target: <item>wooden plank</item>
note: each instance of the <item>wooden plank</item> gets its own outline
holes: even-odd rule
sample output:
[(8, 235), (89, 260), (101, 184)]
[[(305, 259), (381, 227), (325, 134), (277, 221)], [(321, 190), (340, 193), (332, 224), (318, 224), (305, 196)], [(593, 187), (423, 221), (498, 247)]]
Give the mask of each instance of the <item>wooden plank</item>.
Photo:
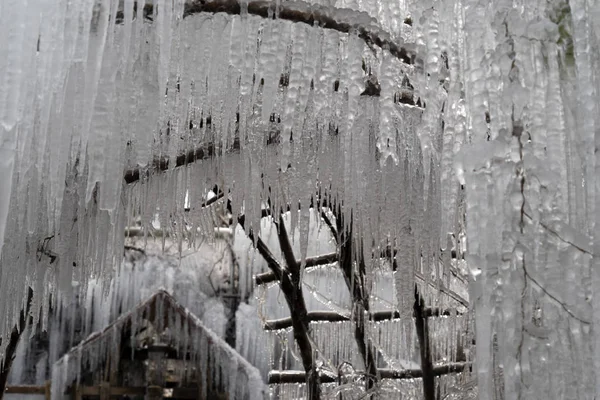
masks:
[(172, 392), (173, 390), (172, 397), (182, 399), (198, 399), (198, 388), (174, 388), (173, 387)]
[(80, 386), (76, 384), (72, 387), (72, 399), (75, 400), (82, 400), (82, 391), (81, 386)]
[[(163, 391), (168, 391), (170, 397), (185, 399), (198, 399), (198, 387), (184, 387), (182, 388), (163, 389)], [(139, 395), (147, 395), (147, 387), (109, 387), (110, 391), (110, 396)], [(101, 394), (101, 390), (100, 386), (80, 386), (75, 389), (79, 396), (84, 396), (99, 397)], [(159, 387), (150, 387), (155, 390)]]
[(136, 395), (145, 395), (146, 391), (146, 387), (112, 387), (111, 390), (111, 396)]
[(46, 385), (41, 386), (27, 385), (14, 385), (10, 386), (6, 386), (5, 393), (20, 394), (36, 394), (45, 395), (46, 391)]
[(100, 400), (108, 400), (110, 399), (111, 391), (111, 387), (109, 382), (102, 382), (99, 387), (100, 391)]
[[(146, 391), (146, 387), (110, 387), (110, 396), (131, 395), (145, 395)], [(80, 388), (82, 396), (100, 396), (100, 386), (81, 386)]]

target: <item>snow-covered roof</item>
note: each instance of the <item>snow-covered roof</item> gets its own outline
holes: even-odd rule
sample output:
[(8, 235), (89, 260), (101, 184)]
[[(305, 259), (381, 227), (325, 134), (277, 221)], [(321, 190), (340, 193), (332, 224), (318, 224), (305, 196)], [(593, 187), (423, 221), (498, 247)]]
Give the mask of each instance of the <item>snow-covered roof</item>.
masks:
[[(123, 314), (101, 331), (92, 334), (57, 361), (53, 367), (52, 381), (59, 384), (53, 386), (53, 398), (61, 398), (64, 389), (76, 380), (83, 365), (93, 368), (101, 363), (120, 340), (124, 331), (129, 330), (134, 334), (141, 326), (142, 321), (150, 322), (159, 330), (168, 329), (176, 344), (178, 350), (191, 353), (198, 362), (203, 380), (206, 380), (208, 371), (213, 371), (212, 381), (221, 379), (220, 384), (228, 388), (228, 392), (234, 395), (234, 399), (264, 399), (266, 388), (259, 371), (216, 334), (202, 324), (200, 319), (183, 306), (170, 294), (164, 290), (160, 290), (131, 310)], [(215, 373), (217, 369), (225, 370), (223, 374)]]

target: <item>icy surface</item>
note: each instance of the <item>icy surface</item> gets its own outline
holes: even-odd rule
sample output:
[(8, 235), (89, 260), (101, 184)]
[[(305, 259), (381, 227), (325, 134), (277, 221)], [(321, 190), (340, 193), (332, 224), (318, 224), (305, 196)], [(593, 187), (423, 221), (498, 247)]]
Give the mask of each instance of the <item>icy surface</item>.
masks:
[[(315, 12), (351, 27), (348, 32), (287, 20), (221, 13), (184, 13), (186, 1), (151, 1), (150, 14), (132, 1), (4, 0), (0, 6), (0, 288), (0, 336), (5, 339), (16, 324), (31, 286), (33, 324), (46, 331), (51, 306), (78, 294), (89, 307), (100, 307), (93, 297), (111, 295), (122, 300), (135, 279), (122, 264), (125, 228), (135, 224), (143, 238), (159, 228), (164, 248), (168, 236), (182, 256), (181, 263), (201, 263), (183, 250), (195, 248), (222, 223), (225, 198), (212, 207), (203, 207), (214, 184), (228, 197), (234, 222), (243, 213), (245, 233), (260, 232), (276, 249), (276, 242), (261, 220), (262, 208), (290, 210), (287, 220), (301, 264), (314, 252), (314, 229), (322, 225), (308, 212), (308, 205), (343, 205), (345, 229), (351, 229), (358, 258), (367, 261), (366, 275), (379, 306), (399, 310), (402, 322), (410, 317), (416, 282), (427, 303), (475, 313), (475, 371), (479, 399), (518, 398), (592, 399), (600, 390), (600, 321), (597, 222), (599, 101), (600, 93), (599, 3), (594, 0), (451, 0), (348, 0), (274, 1), (273, 8), (288, 6), (295, 13)], [(303, 272), (307, 306), (347, 313), (350, 301), (335, 267)], [(412, 362), (411, 329), (401, 323), (380, 334), (379, 352), (386, 366)], [(315, 327), (313, 338), (328, 363), (350, 354), (349, 330), (338, 323), (340, 344), (328, 343), (329, 327)], [(197, 280), (202, 291), (221, 291), (199, 268), (197, 276), (179, 276), (172, 267), (154, 271), (168, 289)], [(242, 296), (251, 298), (253, 273), (263, 269), (250, 261), (249, 240), (239, 274)], [(418, 55), (410, 65), (365, 36), (365, 29)], [(258, 297), (275, 319), (286, 316), (273, 287)], [(394, 274), (380, 257), (385, 251), (401, 253)], [(440, 327), (446, 338), (435, 344), (448, 356), (451, 327)], [(289, 397), (302, 396), (302, 386), (283, 387)], [(449, 255), (453, 249), (459, 260), (464, 253), (467, 265), (456, 265)], [(238, 313), (265, 308), (250, 301)], [(467, 278), (458, 279), (455, 268), (471, 272)], [(457, 316), (443, 322), (469, 325)], [(139, 293), (127, 300), (134, 304), (144, 297)], [(9, 340), (1, 341), (1, 359)], [(292, 344), (279, 355), (295, 352)], [(456, 292), (468, 285), (469, 295)]]

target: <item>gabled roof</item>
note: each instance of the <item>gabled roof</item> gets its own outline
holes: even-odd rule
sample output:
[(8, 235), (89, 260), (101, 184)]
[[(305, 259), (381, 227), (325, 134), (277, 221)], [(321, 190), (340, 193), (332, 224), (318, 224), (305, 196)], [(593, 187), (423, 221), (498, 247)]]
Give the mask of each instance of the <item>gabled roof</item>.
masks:
[(121, 339), (123, 334), (137, 329), (140, 322), (145, 320), (160, 328), (169, 327), (172, 335), (178, 339), (179, 347), (187, 346), (184, 350), (194, 354), (199, 363), (205, 365), (210, 362), (213, 368), (218, 365), (222, 368), (234, 374), (239, 382), (233, 382), (236, 393), (246, 393), (240, 397), (236, 395), (230, 398), (257, 399), (264, 399), (265, 385), (258, 370), (217, 335), (201, 323), (200, 319), (179, 303), (174, 297), (164, 290), (160, 290), (134, 308), (118, 318), (99, 332), (94, 333), (72, 349), (55, 363), (52, 375), (52, 381), (58, 383), (56, 394), (64, 393), (63, 389), (72, 384), (78, 376), (82, 365), (89, 365), (92, 369), (110, 353), (110, 349), (114, 349)]

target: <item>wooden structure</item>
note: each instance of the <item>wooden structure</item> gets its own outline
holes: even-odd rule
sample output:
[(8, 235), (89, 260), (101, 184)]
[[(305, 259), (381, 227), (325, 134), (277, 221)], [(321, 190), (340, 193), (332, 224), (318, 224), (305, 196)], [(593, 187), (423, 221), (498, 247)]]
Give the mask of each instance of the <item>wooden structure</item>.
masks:
[[(159, 291), (137, 307), (120, 317), (101, 332), (94, 334), (70, 351), (55, 364), (53, 374), (53, 397), (62, 397), (76, 399), (113, 399), (117, 398), (138, 399), (244, 399), (250, 397), (245, 388), (257, 384), (251, 380), (261, 377), (259, 373), (221, 339), (202, 325), (199, 319), (182, 306), (167, 292)], [(236, 388), (232, 396), (226, 392), (232, 387)], [(235, 378), (228, 377), (233, 367)]]

